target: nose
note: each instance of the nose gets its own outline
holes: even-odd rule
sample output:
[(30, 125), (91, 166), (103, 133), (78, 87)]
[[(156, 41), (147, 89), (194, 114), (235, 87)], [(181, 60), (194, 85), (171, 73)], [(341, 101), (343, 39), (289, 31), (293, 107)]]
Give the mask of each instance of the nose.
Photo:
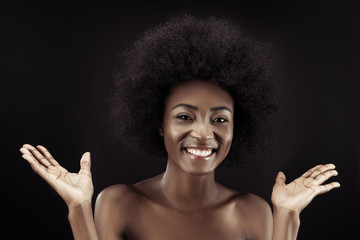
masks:
[(197, 123), (194, 127), (190, 134), (190, 136), (203, 140), (211, 139), (215, 137), (214, 136), (213, 130), (211, 124), (207, 123)]

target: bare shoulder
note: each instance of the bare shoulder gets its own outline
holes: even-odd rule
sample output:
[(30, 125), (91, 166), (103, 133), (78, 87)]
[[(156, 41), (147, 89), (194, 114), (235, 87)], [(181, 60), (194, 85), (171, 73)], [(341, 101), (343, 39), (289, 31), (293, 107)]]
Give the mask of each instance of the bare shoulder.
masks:
[(102, 190), (98, 196), (96, 202), (96, 206), (107, 205), (110, 207), (118, 207), (125, 206), (129, 204), (136, 204), (138, 198), (139, 198), (138, 194), (134, 189), (134, 188), (129, 185), (121, 184), (115, 184), (117, 185), (112, 185)]
[(102, 190), (98, 196), (98, 199), (115, 199), (122, 198), (129, 195), (132, 196), (135, 194), (133, 190), (130, 185), (122, 184), (116, 184), (105, 188), (105, 189)]
[(238, 209), (244, 211), (249, 211), (253, 213), (256, 212), (267, 214), (270, 212), (271, 214), (271, 209), (267, 201), (260, 197), (255, 194), (251, 193), (243, 192), (239, 192), (234, 190), (220, 185), (224, 196), (227, 197), (224, 199), (231, 199), (231, 202), (235, 203)]
[(254, 212), (258, 212), (260, 214), (266, 214), (271, 213), (271, 209), (270, 206), (267, 201), (255, 194), (251, 193), (243, 193), (242, 193), (240, 198), (239, 196), (239, 201), (241, 204), (243, 206), (250, 211)]
[(248, 225), (249, 232), (250, 238), (259, 239), (271, 239), (273, 225), (272, 214), (271, 208), (267, 201), (260, 197), (254, 194), (250, 193), (239, 193), (236, 197), (236, 201), (237, 209), (238, 213), (245, 219)]
[(133, 190), (131, 186), (122, 184), (117, 184), (108, 187), (101, 191), (96, 200), (95, 209), (95, 223), (98, 234), (101, 239), (121, 239), (118, 237), (123, 235), (126, 229), (127, 224), (132, 215), (131, 209), (135, 209), (139, 203), (137, 193)]
[(96, 203), (100, 205), (104, 203), (105, 204), (112, 205), (112, 207), (125, 207), (127, 210), (130, 207), (140, 203), (143, 198), (156, 192), (160, 177), (160, 175), (147, 179), (143, 180), (137, 183), (130, 185), (122, 184), (118, 184), (112, 185), (108, 187), (101, 191), (97, 198)]
[(270, 206), (267, 201), (255, 194), (251, 193), (243, 192), (245, 193), (239, 192), (237, 192), (233, 197), (233, 201), (235, 202), (237, 211), (247, 218), (250, 217), (254, 218), (255, 217), (259, 218), (259, 220), (264, 219), (262, 220), (269, 218), (267, 217), (272, 216), (272, 212)]
[(272, 217), (272, 212), (270, 207), (267, 201), (260, 197), (255, 194), (244, 192), (239, 192), (222, 186), (221, 188), (224, 196), (226, 196), (228, 206), (231, 206), (232, 211), (235, 215), (234, 217), (247, 234), (247, 238), (252, 239), (271, 239), (272, 233), (273, 224)]

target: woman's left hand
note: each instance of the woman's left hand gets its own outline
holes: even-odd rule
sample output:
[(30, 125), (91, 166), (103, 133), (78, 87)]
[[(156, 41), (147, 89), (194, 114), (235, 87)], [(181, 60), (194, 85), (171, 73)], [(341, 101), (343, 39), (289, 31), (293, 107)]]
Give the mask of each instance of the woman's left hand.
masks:
[(332, 182), (328, 184), (322, 185), (323, 183), (331, 177), (339, 175), (335, 168), (335, 164), (327, 164), (325, 165), (319, 165), (309, 170), (300, 177), (288, 184), (285, 183), (286, 178), (284, 172), (279, 172), (276, 179), (271, 198), (272, 203), (274, 207), (285, 208), (289, 210), (299, 214), (312, 200), (316, 196), (327, 192), (335, 188), (341, 187), (338, 182)]

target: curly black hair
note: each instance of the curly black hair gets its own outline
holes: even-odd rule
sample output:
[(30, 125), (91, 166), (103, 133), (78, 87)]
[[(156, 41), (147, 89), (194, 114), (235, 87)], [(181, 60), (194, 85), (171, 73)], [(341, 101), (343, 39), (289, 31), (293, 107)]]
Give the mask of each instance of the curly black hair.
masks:
[(228, 90), (234, 100), (234, 133), (232, 145), (229, 153), (222, 165), (230, 167), (237, 167), (260, 157), (268, 144), (272, 132), (275, 113), (278, 109), (276, 84), (274, 84), (275, 74), (270, 45), (259, 41), (231, 21), (226, 19), (213, 17), (205, 19), (201, 19), (185, 14), (177, 14), (158, 26), (148, 30), (120, 56), (119, 68), (115, 71), (114, 80), (114, 86), (111, 96), (111, 104), (110, 119), (114, 129), (113, 133), (116, 140), (120, 140), (134, 151), (148, 156), (159, 157), (167, 156), (163, 139), (158, 132), (163, 119), (164, 104), (169, 92), (178, 84), (195, 79), (200, 79), (215, 83)]

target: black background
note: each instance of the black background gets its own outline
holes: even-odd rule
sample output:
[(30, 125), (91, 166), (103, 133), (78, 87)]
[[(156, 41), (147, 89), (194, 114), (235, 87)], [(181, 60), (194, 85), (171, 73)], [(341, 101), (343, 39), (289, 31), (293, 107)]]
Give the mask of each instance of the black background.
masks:
[(1, 55), (0, 116), (1, 156), (0, 160), (1, 232), (10, 239), (24, 238), (29, 239), (72, 239), (71, 229), (68, 223), (66, 206), (62, 200), (40, 177), (36, 175), (22, 158), (18, 149), (25, 143), (42, 144), (48, 148), (62, 165), (70, 171), (78, 171), (80, 156), (87, 150), (92, 154), (95, 197), (104, 187), (117, 183), (133, 183), (160, 173), (164, 170), (166, 161), (141, 158), (113, 143), (104, 122), (107, 111), (106, 98), (111, 87), (112, 75), (117, 55), (139, 37), (142, 31), (159, 23), (175, 12), (184, 11), (200, 17), (223, 16), (236, 21), (261, 40), (272, 42), (277, 47), (280, 58), (280, 73), (281, 108), (277, 124), (278, 130), (272, 153), (267, 157), (248, 167), (236, 170), (217, 169), (217, 181), (238, 190), (256, 193), (269, 202), (272, 188), (278, 170), (282, 170), (291, 181), (316, 164), (333, 162), (340, 173), (335, 179), (342, 184), (341, 188), (317, 197), (301, 214), (301, 225), (298, 239), (358, 239), (359, 220), (360, 160), (360, 99), (359, 95), (360, 63), (360, 24), (359, 9), (356, 4), (321, 2), (247, 1), (192, 1), (148, 3), (135, 2), (62, 2), (29, 2), (1, 6)]

